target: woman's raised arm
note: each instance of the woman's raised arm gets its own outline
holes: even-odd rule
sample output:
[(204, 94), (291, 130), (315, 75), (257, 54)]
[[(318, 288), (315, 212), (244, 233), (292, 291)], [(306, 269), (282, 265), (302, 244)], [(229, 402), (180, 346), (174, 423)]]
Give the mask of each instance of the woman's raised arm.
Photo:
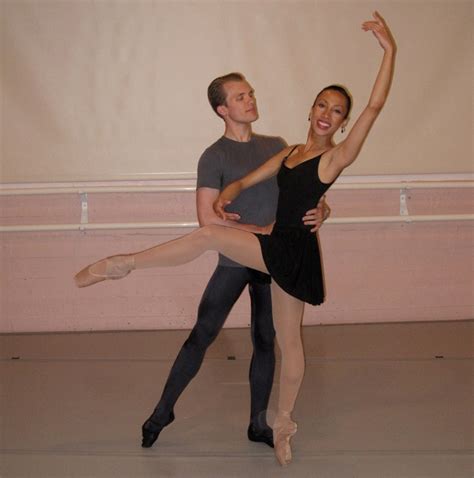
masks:
[(367, 105), (356, 121), (354, 125), (351, 129), (346, 139), (337, 145), (332, 152), (327, 171), (335, 178), (341, 171), (352, 163), (357, 157), (369, 132), (385, 103), (390, 89), (394, 68), (396, 52), (396, 44), (391, 32), (385, 21), (377, 11), (373, 13), (374, 20), (364, 22), (361, 28), (365, 31), (371, 31), (376, 38), (383, 49), (384, 53), (380, 67)]

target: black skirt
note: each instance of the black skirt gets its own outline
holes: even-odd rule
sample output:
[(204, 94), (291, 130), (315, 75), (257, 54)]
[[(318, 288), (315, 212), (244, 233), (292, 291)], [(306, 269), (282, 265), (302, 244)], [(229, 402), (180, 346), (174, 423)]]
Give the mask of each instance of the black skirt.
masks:
[(265, 264), (273, 280), (287, 293), (303, 301), (313, 305), (320, 305), (324, 300), (325, 294), (318, 237), (315, 233), (310, 233), (309, 228), (282, 226), (275, 225), (271, 235), (264, 235), (256, 234), (261, 246), (262, 253)]

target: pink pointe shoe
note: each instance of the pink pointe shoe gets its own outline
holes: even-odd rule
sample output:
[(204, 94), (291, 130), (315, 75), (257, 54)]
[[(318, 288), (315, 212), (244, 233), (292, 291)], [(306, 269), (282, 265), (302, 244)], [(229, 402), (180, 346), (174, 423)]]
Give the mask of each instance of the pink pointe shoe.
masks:
[(77, 287), (81, 288), (90, 286), (105, 280), (115, 280), (120, 279), (128, 275), (135, 267), (134, 258), (133, 254), (129, 255), (118, 255), (109, 257), (101, 260), (86, 267), (76, 274), (74, 278)]
[(274, 447), (276, 458), (281, 466), (285, 466), (292, 462), (292, 454), (290, 442), (291, 438), (296, 434), (297, 428), (297, 424), (291, 420), (290, 415), (285, 414), (283, 415), (278, 415), (273, 426), (274, 442)]

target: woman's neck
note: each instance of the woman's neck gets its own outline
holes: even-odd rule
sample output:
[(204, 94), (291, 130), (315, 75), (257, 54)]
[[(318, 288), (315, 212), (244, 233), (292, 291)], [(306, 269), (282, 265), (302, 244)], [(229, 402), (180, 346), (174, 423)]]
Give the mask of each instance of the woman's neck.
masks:
[(325, 151), (334, 147), (335, 143), (332, 136), (331, 137), (325, 136), (316, 136), (310, 131), (308, 135), (306, 143), (303, 149), (304, 152), (316, 152)]

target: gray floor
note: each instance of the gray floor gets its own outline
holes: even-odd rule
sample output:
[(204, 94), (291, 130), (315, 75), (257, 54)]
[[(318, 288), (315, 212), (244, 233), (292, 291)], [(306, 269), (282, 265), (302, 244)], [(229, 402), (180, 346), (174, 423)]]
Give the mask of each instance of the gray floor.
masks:
[[(277, 466), (272, 450), (265, 445), (248, 442), (245, 436), (249, 404), (247, 376), (250, 349), (247, 330), (225, 330), (210, 350), (201, 370), (176, 406), (176, 421), (164, 431), (154, 448), (145, 450), (140, 447), (140, 426), (154, 405), (185, 332), (146, 332), (79, 334), (1, 335), (1, 477), (91, 477), (268, 477), (369, 478), (462, 478), (474, 476), (473, 411), (473, 322), (447, 323), (316, 327), (304, 328), (307, 358), (307, 371), (295, 414), (300, 428), (293, 441), (294, 461), (287, 469)], [(274, 414), (274, 396), (268, 415)]]

